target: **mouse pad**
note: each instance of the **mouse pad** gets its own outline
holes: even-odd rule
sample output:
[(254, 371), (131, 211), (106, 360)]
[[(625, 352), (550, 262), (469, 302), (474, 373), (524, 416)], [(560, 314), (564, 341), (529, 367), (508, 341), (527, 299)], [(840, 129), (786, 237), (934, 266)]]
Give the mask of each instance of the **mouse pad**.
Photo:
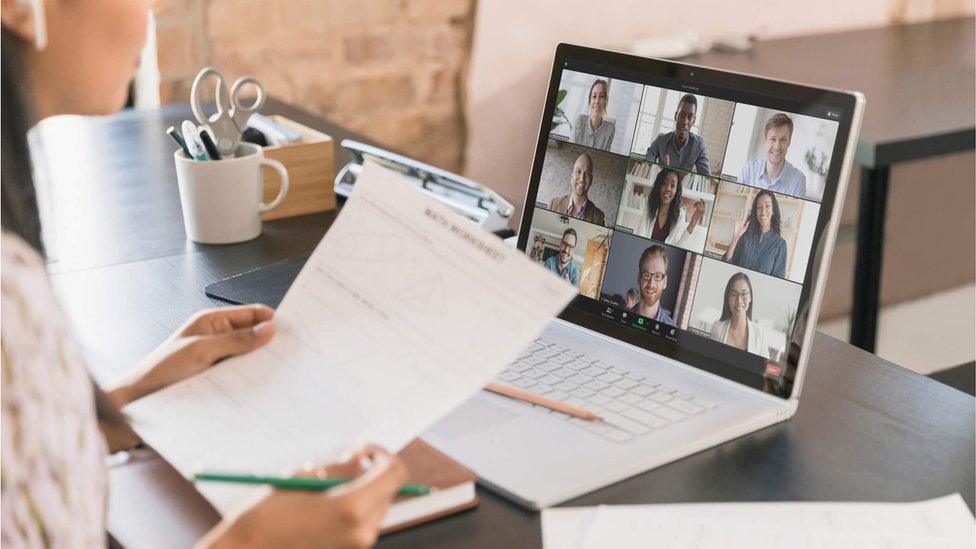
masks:
[(277, 308), (291, 285), (299, 273), (309, 256), (305, 255), (280, 261), (219, 280), (206, 286), (205, 291), (207, 296), (234, 304), (245, 304), (260, 303)]

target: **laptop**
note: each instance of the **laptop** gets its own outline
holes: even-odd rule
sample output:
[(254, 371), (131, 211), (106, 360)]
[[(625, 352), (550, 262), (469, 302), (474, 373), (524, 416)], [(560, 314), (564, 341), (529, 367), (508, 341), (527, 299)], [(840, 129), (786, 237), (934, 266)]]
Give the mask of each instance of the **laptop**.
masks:
[(799, 403), (864, 104), (860, 93), (832, 90), (567, 44), (557, 46), (516, 246), (539, 264), (578, 287), (579, 295), (520, 357), (498, 376), (498, 381), (594, 411), (602, 418), (592, 422), (485, 391), (425, 432), (423, 438), (476, 472), (484, 486), (526, 507), (545, 508), (790, 418)]

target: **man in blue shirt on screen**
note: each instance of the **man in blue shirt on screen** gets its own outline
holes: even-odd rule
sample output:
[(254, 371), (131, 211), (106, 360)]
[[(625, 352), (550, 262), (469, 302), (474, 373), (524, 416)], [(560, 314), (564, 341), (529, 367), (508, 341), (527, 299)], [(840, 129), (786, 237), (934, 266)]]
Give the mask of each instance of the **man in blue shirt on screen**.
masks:
[(580, 267), (578, 263), (572, 259), (572, 255), (577, 243), (577, 233), (573, 228), (569, 228), (564, 231), (559, 247), (559, 254), (551, 257), (543, 265), (550, 271), (571, 283), (573, 286), (578, 287), (580, 282)]
[(697, 97), (691, 94), (685, 94), (680, 100), (675, 115), (675, 131), (660, 134), (652, 141), (645, 154), (647, 160), (659, 163), (687, 171), (694, 169), (698, 174), (711, 175), (708, 154), (702, 137), (690, 131), (695, 123), (697, 112)]
[(766, 158), (749, 161), (743, 166), (740, 176), (741, 183), (796, 197), (806, 197), (805, 174), (785, 159), (791, 140), (794, 127), (792, 119), (785, 114), (779, 113), (770, 117), (764, 127)]

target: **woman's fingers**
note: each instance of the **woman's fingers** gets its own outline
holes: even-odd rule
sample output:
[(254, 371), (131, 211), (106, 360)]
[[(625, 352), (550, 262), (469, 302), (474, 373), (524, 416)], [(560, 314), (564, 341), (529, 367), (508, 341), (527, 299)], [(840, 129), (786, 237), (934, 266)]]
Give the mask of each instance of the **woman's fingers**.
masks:
[(272, 320), (275, 310), (265, 305), (254, 304), (211, 309), (199, 312), (192, 318), (186, 331), (183, 335), (206, 335), (217, 334), (250, 327)]
[(251, 327), (243, 328), (214, 335), (203, 335), (193, 344), (199, 348), (203, 361), (211, 364), (228, 357), (246, 353), (254, 350), (268, 343), (276, 332), (277, 326), (271, 319)]

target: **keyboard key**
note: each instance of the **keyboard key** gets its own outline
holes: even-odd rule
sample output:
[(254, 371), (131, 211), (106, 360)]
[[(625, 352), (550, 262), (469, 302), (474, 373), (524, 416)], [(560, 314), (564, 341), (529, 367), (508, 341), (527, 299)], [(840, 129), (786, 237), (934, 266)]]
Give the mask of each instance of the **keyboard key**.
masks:
[(634, 437), (625, 432), (617, 429), (613, 429), (605, 435), (605, 438), (613, 442), (618, 443), (624, 443), (629, 442)]
[(523, 372), (533, 368), (533, 365), (523, 362), (517, 362), (508, 367), (508, 370), (515, 372)]
[(551, 372), (555, 370), (563, 368), (561, 364), (551, 361), (547, 361), (542, 363), (536, 366), (547, 371)]
[(621, 414), (640, 423), (655, 429), (664, 427), (670, 424), (669, 422), (656, 415), (633, 408), (631, 408)]
[(567, 420), (571, 419), (573, 417), (572, 416), (556, 410), (550, 410), (551, 415), (552, 415), (560, 419)]
[(546, 359), (537, 355), (534, 355), (528, 358), (519, 361), (528, 364), (532, 366), (536, 366), (546, 361)]
[(678, 393), (676, 389), (664, 386), (660, 386), (656, 389), (661, 392), (671, 394), (673, 395)]
[(680, 421), (686, 419), (686, 415), (674, 409), (667, 406), (662, 406), (652, 413), (659, 415), (664, 418), (668, 420), (673, 422)]
[(615, 386), (610, 386), (602, 391), (602, 393), (607, 395), (613, 398), (618, 398), (623, 395), (627, 393), (626, 391), (622, 389)]
[(565, 392), (555, 388), (551, 392), (546, 395), (547, 397), (555, 400), (562, 401), (571, 396)]
[(583, 385), (588, 383), (594, 379), (590, 376), (578, 373), (566, 379), (578, 384)]
[(512, 382), (512, 384), (518, 387), (524, 388), (526, 389), (535, 385), (536, 385), (536, 381), (530, 378), (522, 377)]
[(523, 375), (527, 377), (534, 379), (539, 379), (550, 374), (544, 370), (537, 368), (533, 368), (523, 373)]
[(664, 405), (648, 400), (644, 400), (641, 402), (636, 404), (635, 406), (640, 409), (646, 411), (653, 411), (659, 408)]
[(539, 395), (547, 395), (556, 389), (552, 387), (544, 384), (538, 383), (532, 387), (532, 392)]
[(587, 404), (583, 399), (572, 395), (570, 397), (562, 401), (562, 402), (576, 406), (585, 408)]
[(538, 382), (549, 385), (554, 385), (560, 382), (563, 379), (551, 374), (547, 374), (547, 375), (543, 377), (538, 379)]
[(562, 379), (570, 377), (577, 374), (575, 371), (563, 367), (549, 372), (553, 375)]
[(651, 394), (648, 398), (656, 402), (663, 403), (667, 403), (675, 398), (669, 394), (662, 392), (656, 392)]
[(580, 371), (583, 373), (592, 376), (598, 376), (606, 373), (606, 370), (597, 366), (592, 365)]
[(576, 357), (568, 355), (564, 353), (554, 357), (549, 360), (559, 364), (567, 364), (576, 360)]
[(689, 415), (693, 415), (701, 413), (705, 411), (704, 408), (694, 403), (678, 398), (668, 403), (667, 406), (674, 408), (679, 411)]
[(586, 399), (597, 393), (591, 390), (584, 387), (579, 387), (569, 392), (573, 395), (581, 398)]
[(654, 393), (656, 390), (652, 387), (642, 384), (630, 390), (630, 392), (638, 395), (642, 397), (646, 397), (652, 393)]
[(628, 393), (621, 396), (618, 400), (627, 404), (634, 405), (643, 401), (644, 398), (633, 393)]
[(631, 372), (627, 372), (624, 376), (625, 377), (632, 380), (637, 381), (641, 381), (645, 378), (644, 377), (643, 375), (636, 374)]
[(691, 400), (693, 399), (693, 395), (688, 393), (682, 392), (678, 392), (675, 396), (683, 400)]
[(522, 377), (522, 376), (517, 373), (510, 371), (502, 371), (497, 377), (502, 380), (507, 382), (511, 382)]
[(525, 349), (523, 354), (529, 355), (535, 353), (540, 350), (546, 347), (537, 343), (534, 343)]
[(579, 385), (570, 381), (566, 380), (562, 380), (562, 381), (554, 386), (557, 389), (568, 392), (576, 389)]
[(565, 367), (571, 369), (575, 371), (579, 371), (584, 369), (590, 366), (590, 364), (586, 362), (577, 360), (565, 364)]
[(599, 406), (602, 406), (613, 401), (609, 396), (602, 393), (594, 393), (593, 395), (587, 398), (587, 401), (595, 404)]
[(584, 385), (591, 390), (597, 391), (601, 391), (609, 386), (608, 384), (598, 380), (599, 379), (594, 379)]
[(631, 379), (625, 377), (619, 380), (612, 385), (622, 389), (629, 390), (634, 388), (640, 384), (638, 382)]
[(613, 383), (621, 379), (621, 376), (615, 373), (608, 371), (596, 377), (600, 380), (606, 383)]
[(551, 344), (549, 348), (557, 351), (560, 353), (562, 353), (568, 350), (569, 350), (569, 348), (558, 344)]
[(605, 413), (603, 416), (603, 420), (613, 426), (633, 435), (641, 435), (650, 432), (650, 428), (646, 426), (621, 415), (613, 413)]
[(535, 353), (534, 356), (543, 358), (548, 359), (556, 356), (562, 353), (561, 352), (551, 348), (547, 348), (542, 350)]
[(603, 408), (610, 411), (619, 413), (629, 408), (627, 405), (619, 401), (611, 401), (603, 405)]

